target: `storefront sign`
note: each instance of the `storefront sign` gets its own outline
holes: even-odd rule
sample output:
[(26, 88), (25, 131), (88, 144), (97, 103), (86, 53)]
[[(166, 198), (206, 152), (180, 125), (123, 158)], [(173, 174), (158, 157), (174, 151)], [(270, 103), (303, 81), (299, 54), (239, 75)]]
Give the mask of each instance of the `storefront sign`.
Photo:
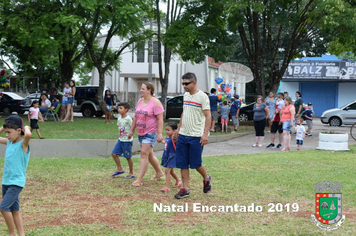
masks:
[[(300, 62), (290, 62), (282, 78), (283, 80), (294, 79), (301, 79), (316, 80), (320, 79), (327, 80), (356, 80), (356, 62), (351, 62), (339, 61), (341, 62), (333, 61), (302, 61)], [(280, 61), (280, 68), (282, 64)]]

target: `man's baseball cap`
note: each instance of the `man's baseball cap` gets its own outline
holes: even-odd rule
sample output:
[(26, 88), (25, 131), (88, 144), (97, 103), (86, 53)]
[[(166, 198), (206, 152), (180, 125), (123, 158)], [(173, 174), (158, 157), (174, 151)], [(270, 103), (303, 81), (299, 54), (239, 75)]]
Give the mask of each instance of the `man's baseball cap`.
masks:
[(311, 106), (313, 104), (309, 102), (308, 105), (309, 106)]
[(233, 97), (237, 99), (239, 99), (239, 95), (236, 94), (235, 93)]
[(21, 117), (17, 115), (10, 115), (7, 119), (6, 117), (4, 124), (13, 124), (20, 128), (21, 128), (21, 132), (22, 136), (24, 134), (23, 127), (23, 121)]

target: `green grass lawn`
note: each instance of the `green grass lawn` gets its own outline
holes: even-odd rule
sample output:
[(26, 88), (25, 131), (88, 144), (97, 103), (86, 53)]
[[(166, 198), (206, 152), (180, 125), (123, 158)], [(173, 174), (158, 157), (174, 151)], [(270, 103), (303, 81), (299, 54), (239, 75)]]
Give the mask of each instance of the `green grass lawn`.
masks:
[[(203, 162), (208, 172), (213, 176), (213, 191), (205, 195), (202, 191), (202, 177), (195, 171), (191, 171), (190, 182), (191, 194), (189, 198), (178, 200), (173, 197), (179, 189), (172, 188), (170, 193), (163, 193), (159, 191), (164, 185), (164, 181), (153, 182), (148, 180), (155, 174), (150, 165), (144, 180), (144, 187), (131, 187), (132, 180), (110, 177), (116, 166), (112, 159), (46, 158), (31, 158), (28, 168), (26, 186), (20, 196), (21, 210), (27, 235), (196, 235), (356, 235), (356, 183), (356, 167), (355, 162), (356, 146), (350, 146), (350, 152), (339, 152), (312, 150), (282, 153), (266, 153), (228, 156), (204, 157)], [(331, 180), (343, 184), (342, 192), (342, 214), (346, 215), (346, 219), (339, 229), (329, 232), (320, 229), (312, 222), (311, 215), (315, 213), (315, 189), (312, 185), (325, 180)], [(226, 206), (235, 204), (249, 206), (253, 204), (262, 206), (264, 211), (251, 213), (241, 212), (193, 212), (193, 203), (211, 206)], [(153, 212), (154, 203), (171, 206), (187, 203), (189, 207), (188, 212)], [(282, 212), (268, 212), (270, 203), (283, 205), (296, 203), (300, 206), (297, 212), (287, 212), (285, 207)], [(6, 235), (6, 226), (2, 218), (0, 224), (0, 235)], [(134, 157), (134, 171), (138, 173), (139, 159)], [(123, 167), (127, 170), (127, 162), (122, 160)], [(3, 166), (3, 159), (0, 159), (0, 173)]]
[[(41, 122), (38, 123), (40, 130), (41, 135), (47, 139), (118, 139), (118, 128), (116, 124), (116, 120), (112, 120), (113, 123), (105, 124), (105, 117), (97, 118), (91, 118), (75, 117), (75, 122), (63, 122), (47, 121), (43, 123)], [(237, 132), (243, 133), (252, 132), (254, 128), (251, 126), (251, 122), (245, 122), (241, 124)], [(23, 115), (24, 125), (29, 125), (27, 115)], [(0, 124), (3, 125), (6, 116), (2, 116), (0, 119)], [(32, 134), (33, 139), (38, 139), (38, 136), (34, 130)], [(227, 133), (216, 133), (211, 133), (211, 135), (223, 135)], [(178, 123), (180, 120), (168, 120), (170, 121), (174, 121)], [(133, 138), (137, 138), (137, 134), (135, 133)], [(164, 133), (165, 135), (165, 128)]]

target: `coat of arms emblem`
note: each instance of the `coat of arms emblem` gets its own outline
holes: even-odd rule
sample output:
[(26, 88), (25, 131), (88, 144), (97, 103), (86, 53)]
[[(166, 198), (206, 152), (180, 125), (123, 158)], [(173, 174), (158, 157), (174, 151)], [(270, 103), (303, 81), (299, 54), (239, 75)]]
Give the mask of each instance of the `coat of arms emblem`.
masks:
[[(312, 218), (318, 227), (325, 230), (333, 230), (339, 228), (345, 219), (345, 215), (341, 215), (342, 211), (341, 205), (342, 195), (340, 192), (340, 190), (343, 185), (336, 182), (330, 181), (325, 181), (314, 185), (317, 191), (315, 198), (315, 215), (312, 215)], [(326, 192), (333, 192), (331, 193), (324, 193)]]

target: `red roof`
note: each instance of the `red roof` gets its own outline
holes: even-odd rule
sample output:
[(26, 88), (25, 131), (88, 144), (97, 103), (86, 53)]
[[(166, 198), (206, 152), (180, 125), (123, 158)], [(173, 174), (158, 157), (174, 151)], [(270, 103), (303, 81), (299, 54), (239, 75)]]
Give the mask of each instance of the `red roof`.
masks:
[(209, 65), (215, 66), (218, 67), (222, 64), (224, 63), (220, 61), (219, 62), (215, 62), (215, 60), (211, 57), (208, 56), (208, 61)]

